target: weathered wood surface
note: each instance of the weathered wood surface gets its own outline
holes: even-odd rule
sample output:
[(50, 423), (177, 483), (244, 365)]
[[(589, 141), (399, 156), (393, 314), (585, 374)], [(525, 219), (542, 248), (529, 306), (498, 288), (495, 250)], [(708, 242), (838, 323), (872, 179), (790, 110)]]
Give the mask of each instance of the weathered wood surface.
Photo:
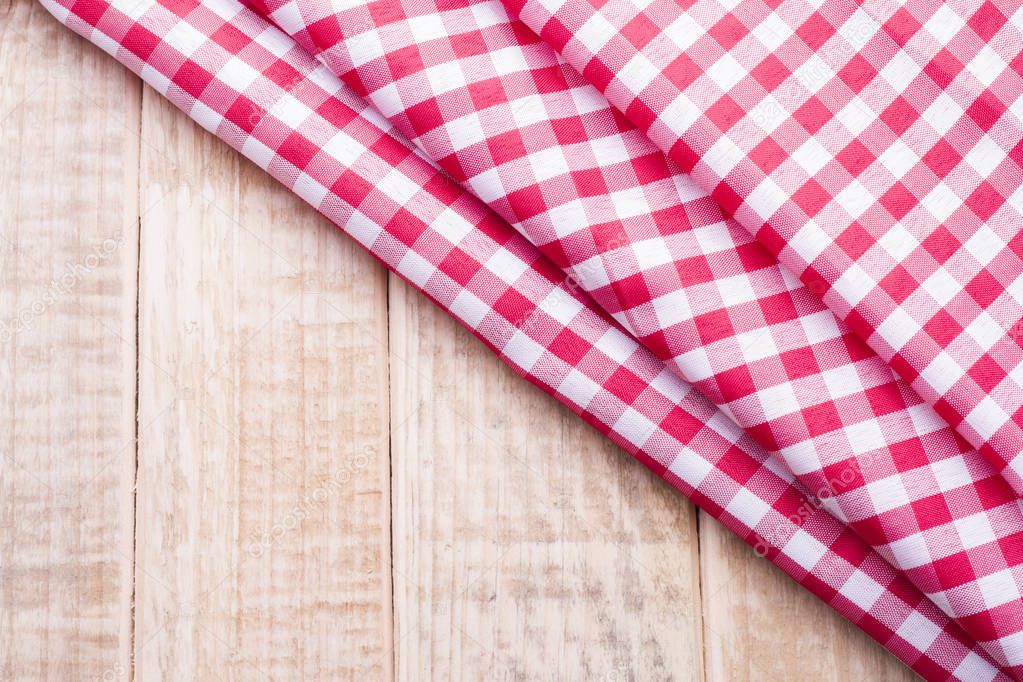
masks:
[(141, 85), (110, 58), (60, 26), (35, 2), (0, 3), (0, 238), (0, 667), (0, 679), (78, 679), (129, 672), (132, 634), (133, 485), (135, 474), (135, 356), (139, 127)]

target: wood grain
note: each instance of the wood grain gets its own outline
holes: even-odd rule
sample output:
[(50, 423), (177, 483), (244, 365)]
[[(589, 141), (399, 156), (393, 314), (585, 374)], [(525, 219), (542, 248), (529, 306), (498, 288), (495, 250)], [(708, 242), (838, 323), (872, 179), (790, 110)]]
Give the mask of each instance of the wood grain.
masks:
[(67, 261), (75, 264), (116, 234), (118, 246), (0, 346), (0, 529), (0, 679), (588, 680), (911, 679), (898, 662), (551, 399), (520, 379), (462, 328), (367, 256), (314, 212), (27, 0), (0, 0), (0, 216), (0, 303), (7, 322), (42, 298)]
[(864, 680), (884, 680), (888, 682), (918, 679), (909, 669), (850, 623), (807, 592), (766, 560), (756, 558), (747, 545), (710, 517), (701, 515), (701, 555), (704, 597), (706, 656), (706, 677), (707, 681), (811, 679), (857, 682)]
[(139, 679), (378, 679), (390, 676), (389, 523), (388, 519), (386, 274), (383, 268), (258, 169), (186, 119), (149, 88), (143, 102), (142, 198), (140, 309), (140, 420), (143, 425), (138, 487), (136, 672)]
[(0, 679), (87, 679), (127, 672), (131, 638), (132, 520), (131, 489), (134, 473), (136, 207), (139, 83), (105, 55), (61, 27), (37, 3), (19, 0), (0, 9), (0, 306)]
[(402, 283), (391, 288), (392, 440), (395, 608), (398, 671), (400, 679), (483, 679), (492, 673), (501, 679), (555, 680), (572, 679), (700, 679), (701, 635), (695, 509), (549, 397), (527, 384), (442, 312)]

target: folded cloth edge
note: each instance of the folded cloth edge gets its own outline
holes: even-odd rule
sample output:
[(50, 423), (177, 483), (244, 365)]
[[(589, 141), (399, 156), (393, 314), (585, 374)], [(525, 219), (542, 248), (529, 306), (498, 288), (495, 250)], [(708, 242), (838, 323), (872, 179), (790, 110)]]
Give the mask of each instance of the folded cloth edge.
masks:
[[(679, 452), (650, 443), (649, 435), (643, 434), (648, 440), (631, 433), (616, 430), (616, 423), (608, 424), (601, 421), (599, 414), (585, 412), (589, 404), (581, 406), (559, 391), (561, 378), (545, 377), (532, 370), (535, 366), (523, 366), (510, 350), (510, 345), (523, 335), (523, 327), (552, 328), (571, 328), (543, 312), (544, 300), (532, 308), (536, 319), (531, 322), (505, 316), (500, 325), (496, 324), (497, 320), (489, 320), (491, 327), (481, 327), (474, 323), (463, 313), (461, 317), (453, 310), (451, 292), (443, 287), (434, 289), (422, 271), (423, 261), (406, 257), (413, 251), (404, 249), (392, 241), (385, 245), (367, 239), (366, 231), (370, 226), (365, 224), (355, 225), (352, 217), (361, 214), (349, 212), (347, 218), (342, 217), (345, 211), (325, 201), (322, 195), (318, 201), (312, 200), (307, 186), (304, 192), (300, 182), (308, 182), (292, 167), (273, 167), (281, 158), (262, 159), (257, 152), (259, 148), (240, 124), (212, 115), (213, 110), (207, 106), (196, 106), (196, 98), (186, 92), (189, 86), (176, 81), (181, 78), (180, 61), (172, 73), (162, 73), (152, 64), (145, 64), (140, 54), (152, 55), (155, 45), (150, 40), (157, 35), (147, 31), (130, 33), (136, 22), (126, 13), (117, 12), (104, 2), (74, 2), (71, 8), (52, 2), (42, 3), (59, 19), (98, 44), (145, 78), (152, 85), (169, 96), (202, 124), (216, 133), (261, 165), (271, 170), (286, 184), (351, 233), (390, 267), (444, 307), (493, 349), (501, 353), (504, 360), (534, 383), (539, 385), (578, 412), (628, 450), (641, 455), (645, 452), (662, 453), (656, 457), (646, 456), (646, 463), (683, 491), (692, 486), (678, 472), (685, 467), (673, 466), (665, 469), (665, 460), (660, 459), (665, 453), (676, 458), (686, 455), (698, 463), (703, 461), (699, 454), (686, 448)], [(944, 679), (942, 675), (954, 677), (969, 674), (961, 679), (997, 679), (1001, 676), (993, 667), (986, 655), (977, 652), (976, 647), (962, 646), (968, 640), (957, 628), (943, 620), (943, 616), (926, 600), (921, 598), (916, 605), (910, 605), (912, 612), (899, 627), (888, 633), (882, 632), (887, 626), (880, 619), (868, 634), (890, 647), (899, 657), (930, 679)], [(752, 530), (759, 525), (745, 526), (743, 521), (724, 508), (714, 509), (717, 502), (695, 487), (689, 492), (698, 500), (702, 497), (705, 505), (711, 507), (711, 513), (724, 519), (733, 529), (742, 528), (741, 536), (753, 545), (758, 541)], [(768, 550), (769, 557), (800, 582), (811, 574), (797, 562), (800, 557), (785, 555), (797, 549), (795, 545)], [(941, 629), (928, 641), (919, 641), (915, 644), (902, 638), (919, 636), (920, 631), (903, 627), (916, 619), (918, 626), (927, 621)], [(244, 11), (233, 2), (217, 0), (206, 4), (228, 18), (238, 17)], [(320, 73), (316, 67), (305, 64), (308, 71), (306, 77), (311, 83), (329, 81), (327, 75)], [(624, 361), (639, 365), (642, 372), (649, 375), (657, 363), (631, 360), (639, 351), (633, 351)], [(560, 306), (573, 299), (573, 294), (553, 287), (562, 293), (548, 296), (547, 305), (554, 298)], [(286, 42), (282, 35), (268, 39), (272, 51), (281, 52)], [(927, 653), (905, 650), (921, 647), (922, 651), (943, 659), (943, 663), (932, 661)], [(948, 660), (955, 660), (955, 654), (948, 654), (954, 650), (962, 654), (953, 668)], [(833, 597), (841, 596), (840, 590), (830, 587), (820, 591), (826, 593), (834, 591)], [(788, 542), (806, 532), (805, 528), (797, 528)], [(594, 323), (599, 326), (608, 324), (602, 317), (594, 315)], [(651, 383), (661, 380), (660, 372), (652, 371)], [(899, 594), (912, 594), (912, 589), (902, 584)], [(295, 53), (288, 47), (279, 56), (294, 57)], [(145, 3), (132, 13), (137, 17), (144, 14)], [(608, 332), (603, 333), (614, 338), (620, 343), (626, 343), (621, 337)], [(517, 244), (507, 251), (511, 253), (526, 248)], [(892, 573), (887, 585), (901, 581)], [(195, 52), (190, 55), (193, 61), (201, 59), (201, 53)], [(244, 17), (242, 21), (257, 25), (253, 17)], [(271, 114), (266, 119), (273, 119), (273, 104), (265, 109)], [(893, 597), (905, 604), (914, 601), (914, 596), (907, 601), (900, 597)], [(851, 602), (852, 607), (846, 605), (843, 610), (855, 612), (856, 606)], [(892, 644), (892, 631), (902, 641)], [(735, 441), (743, 442), (741, 434), (732, 434)], [(845, 559), (832, 554), (831, 560), (838, 558), (840, 563), (847, 563)], [(620, 353), (620, 348), (614, 348), (608, 358)], [(834, 520), (829, 518), (821, 520), (822, 525)], [(877, 567), (878, 574), (885, 574), (883, 567)], [(924, 612), (915, 610), (917, 605), (923, 605)], [(882, 584), (888, 595), (893, 594)], [(267, 34), (272, 36), (271, 29), (267, 28)], [(878, 616), (868, 613), (873, 620)], [(707, 468), (704, 461), (699, 467)], [(719, 428), (723, 424), (714, 422)], [(811, 518), (817, 518), (811, 511)], [(118, 39), (112, 36), (119, 33)]]

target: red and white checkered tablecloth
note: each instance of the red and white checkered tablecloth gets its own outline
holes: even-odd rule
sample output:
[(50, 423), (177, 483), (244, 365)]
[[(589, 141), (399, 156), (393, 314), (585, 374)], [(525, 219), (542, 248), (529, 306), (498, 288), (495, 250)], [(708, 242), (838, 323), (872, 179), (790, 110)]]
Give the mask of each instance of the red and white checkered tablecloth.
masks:
[(1023, 239), (1018, 228), (1023, 218), (1023, 99), (1023, 9), (1017, 1), (868, 0), (692, 1), (505, 0), (505, 4), (572, 64), (804, 282), (818, 286), (825, 302), (1004, 474), (1018, 492), (1023, 492)]
[(268, 0), (257, 7), (369, 101), (438, 164), (524, 234), (634, 336), (724, 409), (766, 449), (779, 454), (803, 485), (911, 579), (1006, 666), (1023, 670), (1023, 522), (1018, 497), (996, 468), (960, 440), (949, 425), (870, 348), (740, 224), (725, 217), (718, 196), (681, 171), (646, 135), (615, 111), (590, 82), (562, 61), (556, 51), (524, 25), (510, 20), (497, 0), (419, 0), (405, 3), (349, 2), (339, 9), (323, 0)]
[(64, 23), (107, 50), (198, 121), (290, 187), (469, 328), (519, 372), (569, 406), (672, 483), (928, 679), (1004, 679), (989, 657), (906, 579), (848, 529), (823, 510), (730, 420), (604, 315), (576, 285), (508, 225), (423, 160), (373, 112), (291, 40), (231, 0), (119, 0), (45, 0), (44, 5)]

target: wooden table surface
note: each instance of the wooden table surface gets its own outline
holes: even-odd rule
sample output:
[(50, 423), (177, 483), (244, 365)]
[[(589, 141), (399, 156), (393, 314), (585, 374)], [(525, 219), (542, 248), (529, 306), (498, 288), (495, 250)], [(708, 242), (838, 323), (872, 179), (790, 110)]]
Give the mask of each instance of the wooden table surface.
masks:
[(200, 128), (106, 55), (66, 30), (30, 0), (0, 0), (0, 637), (0, 677), (4, 680), (427, 680), (789, 680), (909, 680), (901, 664), (558, 404), (516, 376), (470, 335), (257, 168)]

